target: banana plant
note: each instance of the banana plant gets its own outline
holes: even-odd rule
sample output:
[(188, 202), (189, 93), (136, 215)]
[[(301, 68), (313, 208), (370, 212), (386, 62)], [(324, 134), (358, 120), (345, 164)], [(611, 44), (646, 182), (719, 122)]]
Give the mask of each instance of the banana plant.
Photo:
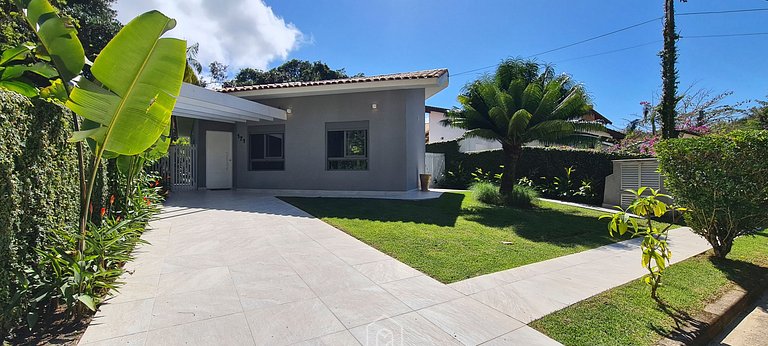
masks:
[[(186, 60), (186, 41), (160, 37), (177, 23), (158, 11), (150, 11), (139, 16), (127, 24), (107, 45), (97, 57), (90, 70), (95, 81), (80, 77), (65, 105), (94, 125), (73, 134), (72, 141), (92, 140), (95, 146), (94, 162), (85, 195), (85, 206), (89, 205), (100, 161), (105, 154), (133, 156), (141, 153), (150, 148), (170, 125), (170, 117), (181, 88)], [(84, 235), (88, 216), (86, 207), (81, 218), (81, 231)]]
[(47, 0), (13, 0), (23, 13), (42, 44), (37, 48), (50, 57), (61, 79), (61, 84), (68, 95), (65, 105), (76, 114), (84, 119), (82, 131), (76, 127), (71, 142), (87, 141), (93, 148), (93, 162), (87, 179), (83, 178), (80, 228), (81, 238), (78, 251), (83, 250), (90, 204), (96, 178), (102, 158), (115, 158), (121, 155), (130, 156), (140, 154), (153, 146), (170, 124), (170, 117), (180, 90), (186, 62), (186, 41), (160, 37), (174, 27), (177, 22), (157, 11), (146, 12), (128, 23), (106, 46), (91, 65), (89, 78), (81, 75), (85, 60), (82, 44), (78, 40), (74, 26), (67, 19), (60, 17)]

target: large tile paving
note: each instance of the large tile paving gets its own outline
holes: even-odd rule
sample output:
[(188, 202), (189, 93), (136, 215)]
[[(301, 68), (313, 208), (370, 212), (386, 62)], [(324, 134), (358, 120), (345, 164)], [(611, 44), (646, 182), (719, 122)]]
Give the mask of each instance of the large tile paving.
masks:
[[(638, 240), (631, 240), (580, 253), (445, 285), (402, 263), (263, 191), (201, 191), (174, 194), (143, 236), (150, 243), (138, 247), (135, 260), (126, 265), (125, 285), (101, 307), (79, 343), (90, 345), (250, 345), (366, 345), (389, 344), (397, 345), (508, 344), (547, 345), (559, 344), (525, 324), (547, 314), (643, 275), (639, 267)], [(672, 232), (673, 263), (707, 250), (707, 243), (683, 228)]]

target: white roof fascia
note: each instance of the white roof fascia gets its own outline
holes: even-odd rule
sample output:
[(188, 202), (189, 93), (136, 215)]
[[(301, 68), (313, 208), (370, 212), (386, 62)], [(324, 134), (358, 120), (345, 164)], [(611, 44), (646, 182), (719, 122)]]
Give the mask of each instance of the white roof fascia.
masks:
[(300, 86), (230, 92), (225, 94), (246, 98), (250, 100), (269, 99), (290, 97), (324, 95), (376, 91), (406, 89), (414, 89), (425, 88), (425, 98), (429, 98), (438, 92), (444, 89), (448, 86), (448, 73), (438, 78), (427, 78), (362, 82), (308, 86)]

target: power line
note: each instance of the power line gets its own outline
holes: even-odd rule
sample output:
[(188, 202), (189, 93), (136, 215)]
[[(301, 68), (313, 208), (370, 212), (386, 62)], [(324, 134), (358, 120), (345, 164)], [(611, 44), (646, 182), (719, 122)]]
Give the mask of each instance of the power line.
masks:
[(736, 13), (755, 12), (768, 11), (768, 8), (756, 8), (752, 9), (742, 9), (734, 10), (712, 11), (690, 12), (676, 13), (675, 16), (682, 16), (699, 15), (722, 14)]
[[(528, 56), (525, 58), (530, 58), (545, 54), (564, 49), (608, 36), (647, 24), (663, 19), (663, 17), (657, 17), (645, 21), (634, 24), (602, 34), (582, 40)], [(702, 15), (723, 14), (738, 13), (757, 12), (768, 11), (768, 8), (756, 8), (752, 9), (725, 10), (719, 11), (712, 11), (690, 12), (676, 13), (675, 16), (689, 16)], [(452, 75), (454, 77), (470, 73), (484, 70), (498, 66), (499, 64), (495, 64), (469, 70), (460, 72)], [(689, 36), (686, 38), (705, 38), (703, 37), (695, 37)], [(756, 34), (748, 34), (751, 35), (762, 35), (762, 33), (758, 33)], [(749, 36), (747, 35), (737, 35), (740, 36)], [(632, 48), (628, 47), (624, 50)], [(722, 37), (729, 37), (727, 36), (719, 36)]]
[(658, 43), (664, 40), (654, 40), (656, 41), (648, 42), (628, 47), (597, 53), (578, 57), (570, 58), (554, 62), (554, 63), (558, 63), (587, 58), (604, 55), (615, 53), (628, 50), (633, 49)]
[(660, 20), (663, 17), (659, 17), (635, 24), (619, 29), (603, 34), (595, 36), (576, 42), (545, 51), (531, 55), (528, 58), (534, 57), (556, 51), (560, 50), (591, 41), (614, 34), (634, 28), (640, 26)]
[(702, 35), (682, 36), (681, 37), (682, 39), (699, 38), (707, 38), (728, 37), (732, 37), (751, 36), (768, 35), (768, 32), (758, 32), (754, 33), (745, 33), (723, 34)]

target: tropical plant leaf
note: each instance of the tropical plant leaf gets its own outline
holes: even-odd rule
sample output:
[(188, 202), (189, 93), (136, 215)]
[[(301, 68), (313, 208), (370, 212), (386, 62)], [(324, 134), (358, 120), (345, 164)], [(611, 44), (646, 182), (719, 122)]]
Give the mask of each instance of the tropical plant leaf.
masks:
[[(26, 5), (26, 18), (30, 25), (36, 32), (62, 77), (65, 81), (69, 81), (80, 73), (85, 63), (84, 51), (82, 45), (77, 36), (77, 32), (73, 23), (66, 21), (59, 16), (55, 8), (46, 0), (31, 0)], [(22, 0), (15, 0), (20, 7), (25, 8)]]
[(4, 80), (0, 80), (0, 88), (4, 88), (8, 90), (14, 91), (27, 97), (33, 97), (37, 96), (39, 92), (38, 89), (31, 85), (22, 81), (14, 80), (10, 80), (6, 81)]
[(92, 311), (96, 311), (96, 307), (94, 299), (90, 295), (82, 294), (80, 295), (79, 295), (77, 299), (85, 305)]
[(171, 38), (159, 38), (175, 26), (175, 21), (156, 11), (150, 11), (139, 16), (127, 24), (97, 57), (91, 69), (92, 74), (106, 89), (85, 79), (80, 79), (71, 94), (67, 106), (81, 116), (100, 125), (98, 129), (92, 129), (73, 135), (73, 141), (91, 137), (106, 151), (122, 155), (137, 155), (152, 146), (170, 123), (170, 117), (180, 90), (185, 66), (185, 41)]
[(18, 46), (14, 48), (8, 49), (2, 52), (0, 56), (0, 66), (1, 66), (13, 61), (17, 61), (26, 59), (30, 54), (34, 46), (27, 43)]

